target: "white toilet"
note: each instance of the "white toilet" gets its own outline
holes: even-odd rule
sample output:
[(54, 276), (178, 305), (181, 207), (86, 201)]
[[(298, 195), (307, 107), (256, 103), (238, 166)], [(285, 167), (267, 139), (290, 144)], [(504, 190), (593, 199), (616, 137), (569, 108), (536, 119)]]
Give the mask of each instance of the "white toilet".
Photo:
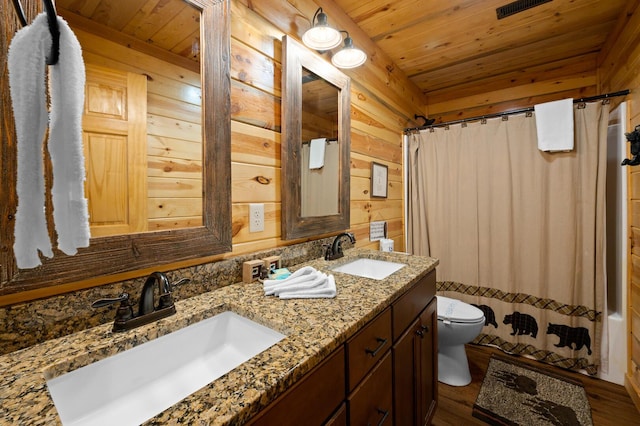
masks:
[(442, 296), (437, 296), (438, 330), (438, 381), (453, 386), (467, 386), (471, 381), (471, 377), (464, 345), (477, 337), (481, 331), (485, 323), (484, 313), (479, 309), (471, 305), (458, 300)]

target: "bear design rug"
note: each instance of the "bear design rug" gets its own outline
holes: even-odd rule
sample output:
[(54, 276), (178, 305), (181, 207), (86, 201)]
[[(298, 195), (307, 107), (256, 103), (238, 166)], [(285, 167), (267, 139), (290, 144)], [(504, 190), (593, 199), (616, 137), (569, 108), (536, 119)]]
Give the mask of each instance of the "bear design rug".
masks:
[(493, 425), (519, 425), (526, 426), (539, 425), (568, 426), (592, 426), (591, 410), (585, 390), (580, 382), (557, 375), (505, 357), (492, 355), (487, 371), (473, 409), (473, 416)]

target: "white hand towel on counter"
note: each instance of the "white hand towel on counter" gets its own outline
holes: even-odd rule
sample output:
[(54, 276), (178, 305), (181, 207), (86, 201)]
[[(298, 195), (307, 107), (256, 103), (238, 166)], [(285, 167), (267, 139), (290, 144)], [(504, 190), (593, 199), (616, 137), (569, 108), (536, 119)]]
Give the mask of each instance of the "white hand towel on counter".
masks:
[(274, 289), (274, 294), (279, 296), (281, 294), (285, 292), (289, 292), (305, 291), (321, 286), (326, 283), (327, 279), (327, 275), (319, 272), (312, 275), (308, 279), (301, 282), (293, 283), (288, 283), (284, 285), (278, 286)]
[(325, 152), (326, 142), (327, 144), (326, 138), (318, 138), (310, 140), (309, 166), (309, 169), (319, 169), (324, 166)]
[(337, 293), (335, 282), (333, 275), (329, 275), (323, 285), (311, 289), (289, 292), (284, 292), (279, 294), (279, 298), (284, 299), (309, 298), (332, 298), (336, 297)]
[(318, 272), (315, 268), (308, 266), (300, 269), (296, 271), (286, 278), (281, 280), (263, 280), (263, 286), (265, 295), (271, 295), (275, 294), (275, 289), (280, 286), (285, 285), (298, 283), (313, 279), (313, 278)]
[(573, 99), (569, 99), (534, 105), (538, 144), (538, 149), (542, 151), (571, 151), (574, 147), (574, 130), (573, 107)]

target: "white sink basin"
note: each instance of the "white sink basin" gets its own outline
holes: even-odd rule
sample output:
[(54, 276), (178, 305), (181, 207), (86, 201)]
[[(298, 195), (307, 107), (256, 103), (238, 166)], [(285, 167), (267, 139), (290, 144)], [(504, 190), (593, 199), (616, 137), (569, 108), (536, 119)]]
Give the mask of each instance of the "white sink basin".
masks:
[(373, 259), (361, 258), (331, 269), (334, 271), (372, 279), (381, 280), (387, 277), (398, 270), (406, 266), (405, 264)]
[(138, 425), (168, 408), (283, 339), (284, 335), (232, 312), (227, 311), (154, 340), (47, 381), (49, 391), (64, 425)]

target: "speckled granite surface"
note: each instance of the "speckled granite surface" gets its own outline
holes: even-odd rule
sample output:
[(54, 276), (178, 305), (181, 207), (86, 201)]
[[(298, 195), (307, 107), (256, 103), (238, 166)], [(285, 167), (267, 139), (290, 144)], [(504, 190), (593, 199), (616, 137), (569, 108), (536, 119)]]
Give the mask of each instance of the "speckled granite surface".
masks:
[[(137, 303), (146, 276), (141, 278), (106, 284), (101, 286), (17, 304), (10, 306), (0, 307), (0, 339), (0, 355), (23, 349), (48, 340), (60, 337), (113, 321), (117, 306), (97, 309), (91, 308), (91, 303), (97, 299), (113, 297), (125, 292), (130, 293), (133, 304)], [(219, 261), (165, 272), (172, 283), (182, 278), (190, 278), (190, 282), (174, 287), (173, 297), (176, 301), (185, 299), (242, 281), (242, 263), (248, 260), (259, 259), (275, 255), (280, 255), (284, 265), (296, 265), (322, 256), (324, 251), (323, 244), (329, 244), (334, 238), (326, 238), (234, 257)], [(343, 245), (349, 247), (349, 242), (345, 241)]]
[(284, 300), (264, 296), (261, 284), (234, 284), (176, 302), (178, 314), (127, 332), (115, 334), (111, 332), (111, 324), (106, 324), (0, 356), (0, 369), (3, 373), (0, 382), (0, 419), (11, 424), (49, 425), (61, 423), (46, 387), (46, 379), (50, 378), (138, 345), (226, 310), (230, 310), (284, 333), (287, 337), (270, 348), (166, 410), (145, 424), (168, 424), (231, 425), (242, 424), (288, 388), (419, 279), (437, 266), (437, 259), (358, 249), (346, 250), (345, 258), (330, 262), (319, 259), (295, 266), (309, 265), (326, 272), (331, 268), (357, 257), (367, 257), (406, 263), (404, 267), (382, 282), (334, 272), (338, 293), (335, 299), (302, 299)]

